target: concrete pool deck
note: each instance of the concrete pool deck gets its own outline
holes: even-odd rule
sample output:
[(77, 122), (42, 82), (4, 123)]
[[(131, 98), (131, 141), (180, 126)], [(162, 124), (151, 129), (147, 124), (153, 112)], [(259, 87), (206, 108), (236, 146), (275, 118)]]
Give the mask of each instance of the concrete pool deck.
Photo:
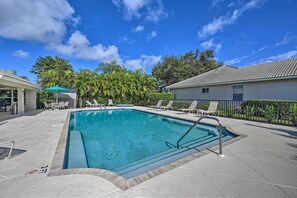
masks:
[[(0, 159), (0, 197), (297, 197), (297, 127), (291, 127), (224, 118), (220, 118), (223, 123), (234, 130), (248, 136), (247, 137), (229, 145), (223, 147), (224, 158), (219, 157), (213, 152), (164, 173), (124, 191), (105, 179), (96, 176), (86, 175), (69, 175), (46, 177), (51, 164), (56, 147), (62, 131), (63, 125), (69, 110), (55, 111), (47, 111), (27, 114), (0, 122), (0, 139), (14, 140), (16, 143), (12, 158), (8, 160)], [(199, 118), (193, 114), (181, 114), (176, 112), (151, 110), (145, 107), (134, 107), (138, 109), (183, 118), (194, 120)], [(33, 174), (28, 174), (29, 170)]]

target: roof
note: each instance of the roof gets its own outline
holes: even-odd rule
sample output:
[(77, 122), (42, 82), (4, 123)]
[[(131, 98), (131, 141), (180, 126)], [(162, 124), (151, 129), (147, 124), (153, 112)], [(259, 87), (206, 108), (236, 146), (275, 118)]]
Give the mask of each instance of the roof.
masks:
[(15, 82), (19, 84), (23, 84), (30, 87), (37, 88), (38, 86), (25, 79), (15, 75), (9, 72), (2, 70), (0, 70), (0, 79), (7, 80)]
[(173, 89), (191, 87), (195, 87), (211, 85), (226, 84), (230, 84), (248, 82), (258, 81), (273, 80), (291, 78), (297, 78), (297, 58), (292, 58), (294, 59), (289, 59), (280, 61), (261, 64), (250, 66), (243, 67), (223, 66), (219, 68), (188, 79), (171, 85), (166, 87), (169, 89)]

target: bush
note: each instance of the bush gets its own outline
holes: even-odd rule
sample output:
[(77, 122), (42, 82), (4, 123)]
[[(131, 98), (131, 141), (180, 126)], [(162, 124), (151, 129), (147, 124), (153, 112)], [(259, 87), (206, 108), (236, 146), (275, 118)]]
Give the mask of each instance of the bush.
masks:
[(151, 101), (166, 100), (173, 100), (174, 98), (174, 94), (170, 92), (166, 92), (162, 93), (152, 93), (148, 94), (148, 100)]

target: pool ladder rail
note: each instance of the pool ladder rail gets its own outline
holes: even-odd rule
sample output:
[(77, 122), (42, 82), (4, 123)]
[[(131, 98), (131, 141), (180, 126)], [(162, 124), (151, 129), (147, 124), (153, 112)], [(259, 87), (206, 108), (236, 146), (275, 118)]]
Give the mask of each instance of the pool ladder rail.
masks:
[(0, 138), (0, 145), (4, 144), (11, 143), (10, 151), (9, 152), (8, 157), (4, 158), (6, 159), (10, 159), (12, 153), (15, 143), (15, 141), (7, 140), (2, 140), (4, 139), (1, 140)]
[(209, 119), (214, 120), (218, 122), (220, 131), (219, 136), (219, 151), (218, 156), (223, 157), (224, 157), (224, 155), (222, 149), (222, 130), (223, 126), (221, 121), (217, 118), (208, 116), (201, 116), (191, 127), (188, 131), (184, 133), (182, 137), (178, 140), (176, 146), (178, 150), (180, 148), (180, 144), (179, 144), (182, 139), (199, 123), (203, 119)]

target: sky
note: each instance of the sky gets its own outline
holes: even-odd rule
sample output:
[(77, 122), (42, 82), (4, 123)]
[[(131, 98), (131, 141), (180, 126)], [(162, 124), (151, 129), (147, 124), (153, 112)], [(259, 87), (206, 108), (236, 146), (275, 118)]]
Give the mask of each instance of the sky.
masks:
[(174, 0), (75, 0), (0, 0), (0, 69), (8, 70), (15, 69), (18, 75), (26, 75), (32, 82), (36, 82), (36, 76), (29, 72), (38, 57), (51, 56), (58, 56), (69, 60), (76, 72), (80, 68), (93, 70), (101, 63), (105, 63), (115, 60), (120, 64), (131, 70), (142, 69), (150, 75), (153, 67), (167, 55), (180, 56), (190, 51), (210, 49), (215, 51), (216, 60), (225, 64), (239, 67), (268, 62), (297, 57), (297, 0)]

